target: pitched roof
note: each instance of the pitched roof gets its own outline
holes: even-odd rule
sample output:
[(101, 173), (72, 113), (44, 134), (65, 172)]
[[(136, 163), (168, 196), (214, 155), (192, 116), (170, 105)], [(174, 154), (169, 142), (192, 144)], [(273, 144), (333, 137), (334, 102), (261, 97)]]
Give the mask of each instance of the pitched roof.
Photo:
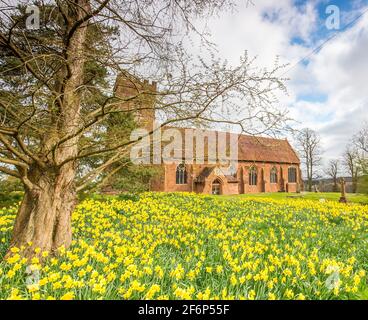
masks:
[(208, 177), (213, 171), (215, 167), (205, 167), (198, 176), (197, 179), (199, 181), (201, 181)]
[[(230, 134), (238, 138), (238, 161), (265, 162), (285, 163), (294, 164), (300, 164), (300, 159), (290, 144), (287, 139), (278, 139), (266, 137), (248, 135), (231, 133), (226, 133), (227, 142), (227, 146), (229, 146), (230, 140)], [(169, 129), (177, 129), (181, 131), (183, 140), (185, 140), (184, 130), (191, 130), (195, 131), (196, 129), (192, 128), (172, 127), (167, 126), (162, 130)], [(205, 154), (207, 150), (208, 140), (205, 139), (204, 146)], [(208, 132), (214, 132), (218, 138), (219, 131), (205, 130)], [(183, 141), (183, 149), (185, 149), (185, 141)], [(195, 142), (194, 147), (195, 149)]]
[[(212, 173), (215, 170), (216, 166), (211, 166), (213, 167), (205, 167), (197, 177), (195, 180), (196, 183), (201, 183), (205, 181), (205, 179), (209, 177)], [(235, 182), (233, 183), (238, 182), (238, 180), (236, 176), (230, 175), (223, 172), (223, 177), (230, 183)], [(219, 169), (222, 171), (223, 171), (221, 168)]]
[(299, 164), (300, 160), (296, 153), (288, 141), (288, 140), (245, 135), (239, 135), (239, 144), (238, 159), (241, 160), (255, 161), (266, 162), (275, 162), (290, 163)]

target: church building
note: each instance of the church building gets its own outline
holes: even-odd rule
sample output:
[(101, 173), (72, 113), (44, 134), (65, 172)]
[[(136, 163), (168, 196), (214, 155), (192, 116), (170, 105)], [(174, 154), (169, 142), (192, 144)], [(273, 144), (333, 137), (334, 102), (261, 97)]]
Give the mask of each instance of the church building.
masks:
[[(233, 168), (229, 167), (225, 168), (219, 164), (205, 161), (199, 164), (195, 160), (186, 163), (185, 159), (177, 159), (174, 163), (155, 165), (160, 167), (159, 173), (151, 181), (149, 187), (151, 191), (172, 192), (192, 192), (208, 194), (237, 194), (271, 192), (301, 192), (302, 182), (299, 157), (287, 140), (247, 135), (237, 135), (238, 139), (237, 148), (237, 166)], [(118, 77), (115, 87), (116, 96), (127, 97), (142, 89), (156, 91), (156, 83), (132, 81), (123, 77)], [(126, 107), (132, 109), (139, 124), (151, 132), (155, 118), (154, 101), (146, 101), (145, 104), (152, 104), (152, 109), (146, 106), (141, 110), (128, 103)], [(219, 134), (216, 130), (214, 133), (217, 137)]]

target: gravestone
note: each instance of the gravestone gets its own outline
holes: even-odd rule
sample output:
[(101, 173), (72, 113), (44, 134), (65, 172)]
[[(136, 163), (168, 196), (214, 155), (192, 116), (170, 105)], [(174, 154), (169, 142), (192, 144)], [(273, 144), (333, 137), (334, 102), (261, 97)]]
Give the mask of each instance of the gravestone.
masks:
[(344, 178), (341, 178), (340, 182), (341, 186), (341, 196), (339, 202), (342, 203), (347, 203), (346, 192), (346, 184)]

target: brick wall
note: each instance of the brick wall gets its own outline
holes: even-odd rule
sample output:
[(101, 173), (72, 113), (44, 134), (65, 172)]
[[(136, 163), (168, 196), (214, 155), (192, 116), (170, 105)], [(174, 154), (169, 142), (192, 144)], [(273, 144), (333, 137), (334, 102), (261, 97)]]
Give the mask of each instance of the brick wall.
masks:
[[(260, 163), (255, 164), (251, 162), (239, 164), (237, 178), (239, 183), (229, 183), (224, 179), (220, 177), (221, 182), (221, 190), (223, 194), (255, 193), (266, 192), (278, 192), (280, 191), (295, 192), (299, 191), (299, 183), (288, 183), (288, 168), (293, 165), (284, 164)], [(186, 165), (187, 171), (187, 184), (176, 184), (176, 164), (167, 164), (162, 166), (164, 167), (161, 183), (157, 183), (151, 184), (151, 190), (155, 191), (178, 192), (194, 192), (210, 194), (212, 191), (212, 181), (216, 178), (213, 174), (206, 178), (204, 183), (195, 183), (194, 180), (202, 171), (202, 170), (209, 165)], [(249, 169), (253, 166), (257, 167), (257, 185), (253, 186), (249, 184)], [(270, 183), (270, 174), (273, 167), (276, 167), (277, 171), (277, 183)], [(298, 166), (294, 165), (297, 169), (297, 181), (300, 181), (300, 170), (298, 170)]]

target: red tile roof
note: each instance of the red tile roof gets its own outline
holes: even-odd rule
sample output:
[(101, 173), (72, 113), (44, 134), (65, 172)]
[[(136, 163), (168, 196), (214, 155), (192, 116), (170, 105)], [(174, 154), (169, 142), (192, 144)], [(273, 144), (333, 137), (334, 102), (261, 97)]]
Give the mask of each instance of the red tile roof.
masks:
[(239, 144), (238, 159), (241, 160), (253, 161), (268, 162), (276, 162), (289, 163), (300, 164), (300, 160), (296, 153), (289, 143), (286, 139), (278, 139), (255, 136), (243, 135), (239, 135)]
[[(227, 141), (227, 145), (229, 145), (230, 139), (230, 135), (234, 135), (238, 137), (238, 161), (265, 162), (300, 164), (300, 159), (290, 144), (287, 139), (278, 139), (266, 137), (247, 135), (230, 133), (226, 133)], [(166, 129), (176, 129), (183, 131), (186, 129), (197, 130), (193, 128), (169, 127), (167, 125)], [(205, 152), (206, 154), (207, 146), (207, 139), (204, 144)], [(219, 131), (213, 131), (218, 136)], [(184, 140), (184, 132), (181, 133)], [(185, 148), (185, 141), (183, 144), (183, 148)], [(194, 147), (195, 149), (195, 142)]]

